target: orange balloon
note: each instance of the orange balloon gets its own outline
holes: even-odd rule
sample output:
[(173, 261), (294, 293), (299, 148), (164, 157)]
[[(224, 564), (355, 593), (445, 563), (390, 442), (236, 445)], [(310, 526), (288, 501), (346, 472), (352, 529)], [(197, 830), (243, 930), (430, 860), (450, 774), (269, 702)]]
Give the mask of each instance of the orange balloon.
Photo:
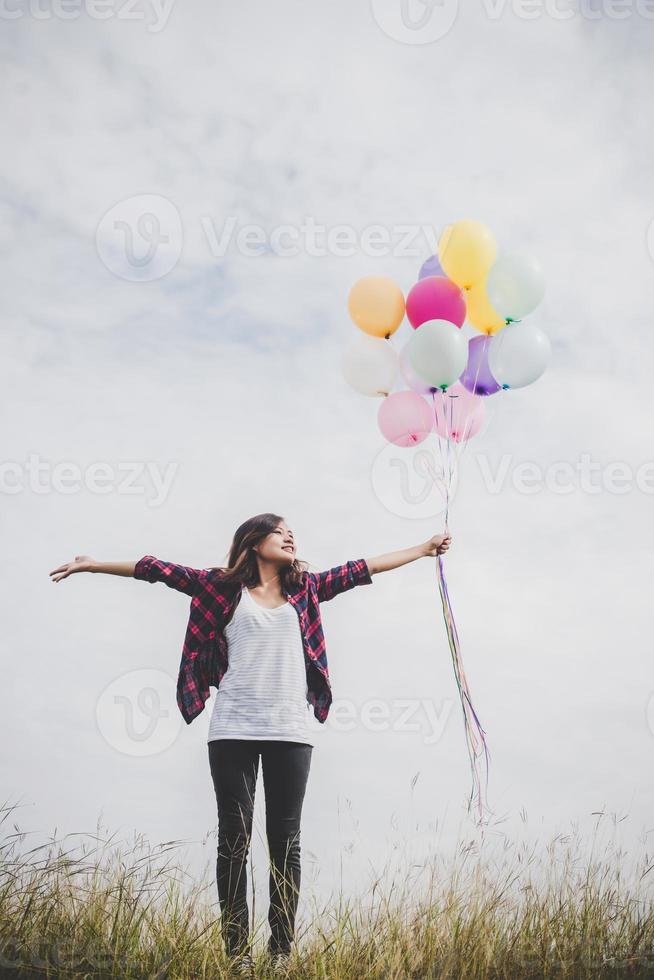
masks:
[(405, 299), (401, 289), (392, 279), (380, 276), (369, 276), (358, 280), (350, 291), (348, 299), (348, 309), (353, 322), (365, 333), (379, 337), (387, 337), (396, 331), (404, 318), (405, 310)]

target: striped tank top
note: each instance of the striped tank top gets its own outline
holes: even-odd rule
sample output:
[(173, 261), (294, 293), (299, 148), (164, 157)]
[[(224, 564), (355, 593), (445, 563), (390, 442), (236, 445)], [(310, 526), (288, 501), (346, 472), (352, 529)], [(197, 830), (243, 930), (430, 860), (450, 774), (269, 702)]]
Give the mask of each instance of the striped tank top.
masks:
[(228, 653), (228, 668), (216, 692), (207, 741), (226, 738), (284, 740), (315, 744), (311, 706), (307, 699), (308, 689), (302, 639), (297, 612), (288, 601), (272, 609), (262, 607), (252, 596), (246, 586), (242, 587), (241, 598), (225, 631)]

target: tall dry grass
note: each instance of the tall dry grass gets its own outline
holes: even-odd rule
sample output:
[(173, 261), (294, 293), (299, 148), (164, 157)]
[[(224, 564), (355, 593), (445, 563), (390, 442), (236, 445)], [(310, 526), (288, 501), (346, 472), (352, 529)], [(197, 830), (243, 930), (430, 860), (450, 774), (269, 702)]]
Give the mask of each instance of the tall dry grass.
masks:
[[(491, 856), (478, 841), (461, 842), (450, 857), (431, 858), (422, 864), (406, 861), (406, 873), (377, 874), (366, 893), (355, 898), (339, 894), (322, 903), (313, 902), (310, 914), (300, 923), (288, 977), (353, 979), (370, 978), (591, 978), (654, 977), (653, 860), (644, 846), (635, 858), (609, 840), (598, 855), (595, 845), (576, 832), (555, 838), (542, 848), (505, 841)], [(0, 808), (2, 839), (0, 846), (0, 972), (2, 977), (123, 978), (213, 978), (230, 976), (216, 913), (215, 881), (199, 884), (174, 859), (184, 841), (172, 841), (153, 847), (140, 835), (131, 844), (93, 834), (69, 834), (34, 847), (12, 819), (13, 805)], [(253, 935), (257, 976), (267, 977), (263, 920)], [(597, 828), (612, 820), (600, 813)]]

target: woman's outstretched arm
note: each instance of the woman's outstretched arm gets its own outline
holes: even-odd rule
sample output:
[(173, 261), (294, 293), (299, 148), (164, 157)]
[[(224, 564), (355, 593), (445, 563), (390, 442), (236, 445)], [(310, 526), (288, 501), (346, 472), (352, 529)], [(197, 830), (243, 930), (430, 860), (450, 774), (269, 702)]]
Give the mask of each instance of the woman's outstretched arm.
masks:
[(366, 560), (370, 574), (377, 573), (390, 570), (423, 557), (440, 555), (447, 551), (451, 543), (451, 537), (449, 533), (444, 535), (435, 535), (424, 543), (408, 548), (388, 553)]
[(162, 582), (169, 587), (189, 595), (193, 595), (202, 570), (162, 560), (148, 554), (137, 561), (113, 562), (100, 562), (88, 556), (76, 556), (75, 559), (60, 566), (49, 573), (53, 581), (57, 582), (71, 574), (78, 572), (87, 572), (111, 574), (147, 581), (151, 583)]
[(73, 573), (84, 572), (103, 573), (129, 577), (133, 577), (136, 561), (114, 562), (100, 562), (88, 556), (76, 556), (73, 560), (63, 564), (49, 573), (52, 581), (57, 582)]

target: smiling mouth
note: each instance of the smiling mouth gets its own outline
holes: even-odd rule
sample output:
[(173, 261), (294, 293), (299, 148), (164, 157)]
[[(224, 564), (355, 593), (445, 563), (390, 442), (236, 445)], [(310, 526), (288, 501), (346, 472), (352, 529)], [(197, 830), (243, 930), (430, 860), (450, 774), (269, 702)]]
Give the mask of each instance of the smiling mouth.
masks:
[(286, 550), (292, 553), (293, 552), (293, 548), (290, 546), (284, 546), (282, 550)]

